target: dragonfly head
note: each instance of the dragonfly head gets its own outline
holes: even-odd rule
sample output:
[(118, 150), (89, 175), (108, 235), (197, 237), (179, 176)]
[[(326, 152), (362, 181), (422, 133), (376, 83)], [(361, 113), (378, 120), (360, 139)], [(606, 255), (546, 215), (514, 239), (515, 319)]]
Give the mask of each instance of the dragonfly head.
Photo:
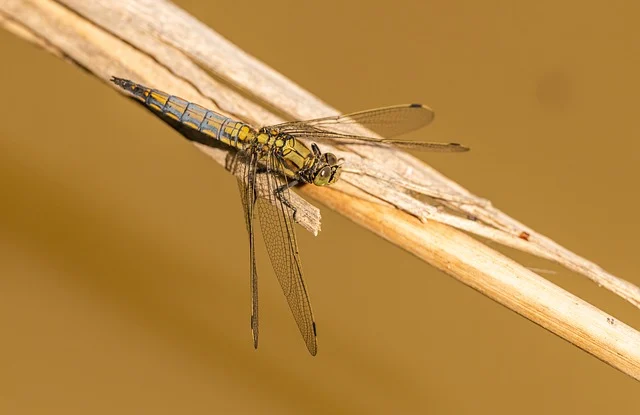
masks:
[(339, 178), (341, 174), (342, 164), (342, 160), (337, 158), (333, 153), (320, 153), (318, 148), (314, 145), (314, 153), (319, 154), (313, 169), (312, 178), (313, 184), (317, 186), (322, 186), (335, 183)]

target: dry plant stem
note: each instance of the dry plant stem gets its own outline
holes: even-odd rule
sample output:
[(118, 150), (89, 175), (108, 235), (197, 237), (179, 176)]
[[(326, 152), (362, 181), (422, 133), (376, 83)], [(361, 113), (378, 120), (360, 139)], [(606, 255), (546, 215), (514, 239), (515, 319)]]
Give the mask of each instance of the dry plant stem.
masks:
[[(265, 125), (281, 121), (277, 116), (213, 79), (208, 72), (229, 81), (237, 88), (248, 92), (262, 102), (295, 118), (302, 119), (322, 115), (337, 114), (335, 110), (270, 68), (248, 55), (170, 2), (163, 0), (58, 0), (0, 0), (0, 4), (15, 21), (23, 24), (34, 36), (46, 39), (54, 35), (66, 57), (85, 67), (104, 79), (116, 74), (172, 92), (210, 108), (258, 125)], [(496, 242), (554, 261), (585, 276), (640, 308), (640, 288), (607, 272), (601, 268), (515, 220), (408, 154), (391, 150), (350, 146), (351, 151), (357, 152), (369, 170), (403, 178), (411, 184), (400, 189), (370, 177), (342, 176), (344, 180), (422, 219), (442, 220), (452, 226), (487, 237), (497, 236)], [(430, 188), (427, 194), (443, 195), (442, 204), (463, 214), (475, 217), (480, 225), (442, 215), (431, 215), (430, 206), (407, 195), (405, 189), (415, 190), (415, 185)], [(38, 13), (54, 15), (60, 18), (49, 22), (40, 18)], [(523, 245), (518, 237), (523, 231), (532, 236)], [(300, 222), (305, 228), (310, 229), (313, 225)]]
[[(437, 220), (496, 241), (558, 262), (585, 275), (640, 307), (640, 289), (613, 276), (511, 218), (409, 155), (384, 149), (367, 148), (351, 149), (349, 154), (373, 171), (387, 173), (393, 178), (404, 178), (409, 182), (405, 188), (399, 183), (347, 174), (343, 184), (331, 190), (305, 186), (301, 190), (493, 299), (528, 318), (636, 379), (640, 379), (640, 336), (638, 332), (545, 280), (525, 268), (457, 230), (434, 222)], [(166, 90), (216, 110), (259, 125), (277, 122), (281, 119), (210, 76), (209, 71), (234, 84), (235, 88), (251, 92), (258, 100), (295, 118), (305, 118), (336, 113), (333, 109), (239, 49), (169, 2), (162, 0), (0, 0), (0, 24), (14, 33), (84, 68), (105, 80), (115, 74)], [(415, 190), (425, 185), (442, 197), (442, 204), (459, 212), (474, 215), (476, 221), (443, 212), (410, 197), (404, 190)], [(391, 206), (399, 207), (419, 217), (432, 219), (426, 224)], [(220, 164), (225, 153), (206, 149)], [(528, 242), (517, 237), (523, 230), (531, 235)], [(302, 218), (308, 229), (318, 228)]]
[(470, 237), (447, 226), (431, 221), (423, 223), (396, 209), (370, 202), (332, 189), (328, 190), (307, 186), (304, 192), (315, 198), (321, 198), (324, 203), (380, 236), (401, 247), (459, 280), (534, 322), (564, 338), (586, 351), (640, 380), (640, 333), (570, 293), (562, 289), (505, 256)]

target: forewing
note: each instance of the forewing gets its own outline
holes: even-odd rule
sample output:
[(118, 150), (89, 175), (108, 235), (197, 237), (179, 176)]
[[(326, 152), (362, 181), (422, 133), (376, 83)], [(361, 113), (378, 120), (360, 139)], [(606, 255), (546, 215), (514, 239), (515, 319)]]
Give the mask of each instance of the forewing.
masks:
[(324, 130), (349, 135), (362, 136), (359, 126), (366, 127), (386, 138), (390, 138), (417, 130), (429, 124), (434, 119), (434, 112), (429, 108), (420, 104), (407, 104), (378, 108), (336, 116), (325, 117), (311, 120), (290, 122), (273, 126), (278, 129), (286, 132), (312, 130)]
[[(302, 268), (298, 252), (292, 212), (282, 200), (289, 200), (289, 190), (286, 186), (288, 180), (279, 174), (283, 168), (280, 161), (272, 155), (267, 161), (267, 172), (264, 176), (266, 189), (260, 191), (257, 203), (262, 233), (273, 268), (287, 300), (292, 313), (304, 340), (311, 355), (316, 355), (317, 348), (315, 323), (309, 299), (303, 278)], [(278, 189), (282, 189), (279, 198), (276, 193)]]
[(390, 145), (411, 150), (438, 152), (464, 152), (469, 151), (469, 148), (459, 143), (447, 142), (435, 142), (389, 139), (345, 134), (321, 130), (302, 130), (300, 131), (289, 131), (288, 133), (294, 136), (307, 139), (311, 141), (322, 142), (333, 144), (379, 145)]
[(233, 167), (234, 171), (238, 178), (238, 185), (244, 212), (245, 221), (249, 237), (250, 255), (250, 275), (251, 297), (251, 327), (254, 345), (254, 349), (258, 347), (259, 324), (258, 311), (258, 279), (256, 267), (254, 236), (254, 209), (256, 201), (256, 186), (258, 161), (256, 154), (247, 154), (240, 152), (236, 154)]
[[(434, 115), (433, 110), (419, 104), (410, 104), (387, 107), (363, 111), (339, 116), (327, 117), (311, 120), (290, 122), (273, 126), (274, 128), (297, 137), (304, 138), (314, 141), (345, 144), (361, 144), (374, 145), (389, 144), (399, 147), (416, 150), (444, 152), (459, 152), (468, 151), (468, 148), (458, 143), (429, 142), (391, 139), (393, 137), (413, 131), (428, 125), (433, 119)], [(383, 136), (383, 138), (374, 137), (363, 135), (362, 126)]]

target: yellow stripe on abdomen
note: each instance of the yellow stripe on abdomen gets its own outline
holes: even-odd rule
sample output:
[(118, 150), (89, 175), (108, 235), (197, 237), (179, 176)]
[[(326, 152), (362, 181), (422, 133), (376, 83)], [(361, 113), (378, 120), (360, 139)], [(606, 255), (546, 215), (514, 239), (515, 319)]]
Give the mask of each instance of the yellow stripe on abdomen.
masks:
[(251, 141), (255, 139), (257, 132), (247, 124), (236, 121), (196, 104), (158, 90), (121, 78), (113, 77), (112, 82), (126, 90), (151, 109), (160, 113), (169, 118), (225, 144), (242, 150), (246, 148)]

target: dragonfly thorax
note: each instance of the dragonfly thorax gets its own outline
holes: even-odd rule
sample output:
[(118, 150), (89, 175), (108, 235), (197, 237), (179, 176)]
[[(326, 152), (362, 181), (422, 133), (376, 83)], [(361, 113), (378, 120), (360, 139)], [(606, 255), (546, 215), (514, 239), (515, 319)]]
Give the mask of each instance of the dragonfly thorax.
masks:
[(299, 140), (292, 134), (284, 133), (275, 128), (263, 127), (258, 133), (254, 145), (258, 147), (263, 155), (270, 154), (276, 157), (280, 162), (279, 172), (285, 175), (299, 180), (306, 183), (322, 186), (335, 183), (339, 179), (341, 171), (341, 162), (333, 153), (322, 153), (316, 144), (312, 144), (310, 148)]

